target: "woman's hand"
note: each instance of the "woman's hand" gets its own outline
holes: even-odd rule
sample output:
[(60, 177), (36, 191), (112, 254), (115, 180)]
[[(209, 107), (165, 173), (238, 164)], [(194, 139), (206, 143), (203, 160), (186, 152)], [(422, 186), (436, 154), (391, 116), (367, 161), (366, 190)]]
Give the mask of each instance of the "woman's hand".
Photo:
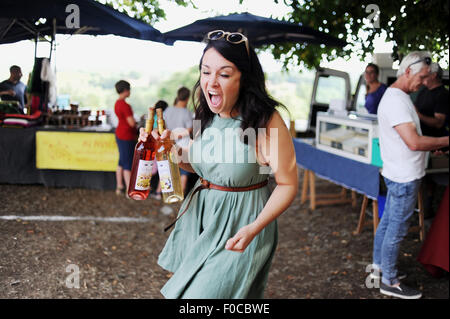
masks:
[(225, 246), (225, 249), (242, 253), (251, 242), (256, 235), (257, 235), (259, 231), (257, 229), (254, 224), (250, 224), (243, 227), (237, 232), (235, 236), (234, 236), (228, 240)]
[[(157, 141), (160, 139), (170, 138), (172, 133), (170, 130), (166, 129), (161, 136), (159, 134), (157, 129), (154, 129), (151, 133), (153, 138)], [(181, 161), (178, 163), (179, 167), (186, 171), (193, 173), (195, 173), (195, 171), (187, 160), (186, 159), (186, 163)], [(146, 141), (149, 135), (145, 130), (144, 128), (140, 128), (138, 141), (142, 142)], [(177, 149), (177, 145), (175, 144), (174, 143), (175, 150), (178, 154), (178, 156), (182, 156), (178, 153), (183, 150), (181, 148)]]
[[(166, 129), (161, 136), (159, 134), (157, 129), (154, 129), (151, 133), (154, 139), (156, 140), (163, 139), (167, 138), (171, 136), (171, 131)], [(147, 139), (149, 134), (146, 132), (144, 128), (140, 128), (139, 132), (139, 136), (138, 141), (143, 142), (145, 142)]]
[(147, 140), (148, 136), (148, 134), (142, 126), (139, 130), (139, 134), (138, 141), (141, 142), (145, 142)]

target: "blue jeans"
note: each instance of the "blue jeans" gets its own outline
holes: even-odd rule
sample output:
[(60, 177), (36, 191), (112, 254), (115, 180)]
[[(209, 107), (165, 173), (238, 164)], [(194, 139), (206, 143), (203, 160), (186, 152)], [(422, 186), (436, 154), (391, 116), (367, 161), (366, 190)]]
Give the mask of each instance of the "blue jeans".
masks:
[(134, 149), (136, 144), (136, 140), (122, 140), (116, 137), (116, 142), (118, 147), (119, 153), (119, 161), (118, 165), (124, 169), (125, 170), (130, 170), (131, 172), (132, 166), (134, 153)]
[(381, 268), (382, 274), (382, 283), (389, 285), (393, 285), (398, 283), (396, 264), (398, 256), (400, 244), (407, 233), (409, 228), (409, 221), (414, 211), (417, 200), (417, 196), (420, 185), (420, 179), (405, 183), (396, 183), (384, 177), (388, 191), (383, 215), (377, 229), (374, 240), (373, 255), (373, 262), (375, 266)]

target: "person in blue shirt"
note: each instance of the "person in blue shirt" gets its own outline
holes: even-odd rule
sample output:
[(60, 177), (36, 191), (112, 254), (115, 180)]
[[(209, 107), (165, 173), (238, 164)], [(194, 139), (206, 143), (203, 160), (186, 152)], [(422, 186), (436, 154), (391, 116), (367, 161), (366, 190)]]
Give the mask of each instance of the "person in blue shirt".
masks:
[(378, 81), (379, 69), (377, 65), (370, 62), (366, 67), (364, 75), (366, 84), (366, 88), (365, 107), (370, 114), (377, 114), (378, 105), (383, 95), (387, 88), (385, 84)]
[(20, 109), (23, 113), (23, 109), (27, 101), (25, 91), (26, 93), (26, 85), (20, 81), (22, 74), (21, 68), (16, 65), (10, 66), (10, 78), (0, 83), (0, 92), (1, 100), (7, 100), (18, 101)]

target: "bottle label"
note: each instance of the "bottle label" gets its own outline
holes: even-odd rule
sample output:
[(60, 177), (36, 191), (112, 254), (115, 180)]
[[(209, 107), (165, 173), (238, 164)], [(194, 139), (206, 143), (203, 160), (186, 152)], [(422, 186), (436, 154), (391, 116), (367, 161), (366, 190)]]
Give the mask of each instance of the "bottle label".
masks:
[(138, 166), (138, 168), (136, 178), (135, 189), (138, 190), (149, 190), (150, 188), (150, 182), (152, 174), (153, 161), (140, 160)]
[(164, 193), (172, 192), (174, 191), (173, 187), (173, 183), (170, 169), (170, 165), (168, 160), (163, 160), (165, 161), (157, 161), (158, 169), (159, 176), (160, 180), (161, 191)]

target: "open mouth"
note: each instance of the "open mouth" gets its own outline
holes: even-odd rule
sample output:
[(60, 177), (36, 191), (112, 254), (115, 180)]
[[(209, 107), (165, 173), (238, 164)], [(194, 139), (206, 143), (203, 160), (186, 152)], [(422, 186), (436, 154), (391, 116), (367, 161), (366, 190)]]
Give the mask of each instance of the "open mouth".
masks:
[(208, 91), (209, 98), (213, 107), (219, 107), (219, 106), (222, 102), (222, 96), (217, 92), (212, 91)]

